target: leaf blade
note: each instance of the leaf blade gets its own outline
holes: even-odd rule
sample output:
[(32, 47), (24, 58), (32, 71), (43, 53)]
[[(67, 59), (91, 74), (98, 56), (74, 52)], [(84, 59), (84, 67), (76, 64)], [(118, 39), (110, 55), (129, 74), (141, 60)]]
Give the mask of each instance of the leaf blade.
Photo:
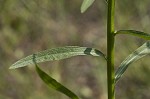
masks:
[(37, 72), (40, 77), (43, 81), (44, 82), (51, 88), (60, 92), (66, 95), (72, 99), (79, 99), (78, 96), (71, 91), (67, 88), (58, 82), (46, 73), (40, 69), (36, 63), (35, 62), (36, 70)]
[(150, 40), (150, 34), (144, 32), (133, 30), (120, 30), (115, 33), (116, 34), (130, 34), (134, 36), (135, 36), (148, 40)]
[(81, 13), (83, 13), (93, 4), (95, 0), (84, 0), (81, 6)]
[[(74, 56), (83, 55), (101, 56), (102, 56), (106, 59), (105, 55), (103, 53), (96, 49), (92, 48), (83, 47), (75, 46), (68, 46), (64, 47), (54, 48), (46, 50), (39, 52), (36, 53), (28, 56), (19, 60), (10, 66), (10, 69), (13, 69), (23, 67), (27, 65), (35, 64), (34, 63), (35, 60), (36, 63), (39, 63), (47, 61), (51, 61), (64, 59), (69, 58)], [(34, 61), (32, 60), (34, 59)]]
[(128, 56), (121, 64), (115, 73), (115, 82), (117, 82), (122, 76), (130, 64), (145, 56), (149, 54), (150, 54), (150, 41), (148, 41), (145, 43), (140, 47)]

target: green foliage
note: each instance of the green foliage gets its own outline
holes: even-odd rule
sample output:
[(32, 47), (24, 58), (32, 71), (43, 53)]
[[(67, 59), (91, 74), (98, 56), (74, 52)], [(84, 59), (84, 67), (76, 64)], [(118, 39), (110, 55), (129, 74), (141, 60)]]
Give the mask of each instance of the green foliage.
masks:
[(148, 40), (150, 40), (150, 34), (138, 31), (134, 30), (120, 30), (115, 33), (117, 34), (128, 34), (142, 38)]
[(84, 0), (81, 6), (81, 13), (83, 13), (93, 4), (95, 0)]
[(37, 63), (48, 61), (51, 61), (64, 59), (69, 58), (74, 56), (83, 55), (101, 56), (103, 56), (105, 59), (105, 55), (103, 53), (96, 49), (92, 48), (83, 47), (73, 46), (66, 46), (68, 47), (63, 47), (50, 49), (36, 53), (28, 56), (24, 58), (19, 60), (10, 67), (10, 69), (20, 68), (21, 67), (25, 67), (23, 66), (34, 64), (34, 60)]
[(51, 88), (65, 94), (66, 95), (72, 99), (80, 99), (76, 96), (78, 95), (76, 95), (71, 91), (58, 82), (50, 76), (40, 69), (36, 63), (35, 62), (36, 70), (40, 78)]
[(147, 42), (142, 45), (142, 46), (137, 49), (126, 58), (121, 64), (115, 74), (115, 82), (117, 82), (121, 77), (124, 73), (130, 64), (134, 62), (147, 55), (150, 54), (150, 41), (147, 41)]
[[(150, 52), (150, 42), (148, 41), (128, 56), (121, 64), (117, 70), (115, 74), (114, 71), (114, 58), (115, 60), (114, 53), (114, 47), (115, 39), (114, 39), (117, 34), (128, 34), (142, 38), (146, 40), (150, 40), (150, 35), (147, 33), (134, 30), (120, 30), (116, 32), (114, 32), (114, 16), (115, 4), (115, 0), (109, 0), (107, 1), (108, 5), (108, 9), (107, 14), (108, 12), (107, 23), (107, 60), (104, 54), (98, 50), (93, 48), (84, 47), (72, 46), (63, 47), (50, 49), (33, 54), (19, 60), (13, 64), (11, 65), (10, 69), (14, 69), (26, 66), (26, 65), (30, 65), (35, 64), (37, 72), (42, 80), (50, 87), (65, 94), (71, 98), (74, 99), (78, 99), (77, 95), (76, 95), (68, 89), (59, 83), (54, 79), (43, 71), (37, 66), (37, 62), (38, 63), (49, 61), (59, 60), (69, 58), (74, 56), (83, 55), (101, 56), (105, 58), (107, 61), (107, 66), (108, 90), (108, 99), (115, 99), (115, 86), (117, 81), (119, 81), (119, 80), (127, 69), (130, 64), (149, 54)], [(84, 0), (81, 6), (81, 13), (83, 13), (93, 4), (95, 0)], [(28, 7), (24, 3), (24, 6)], [(32, 35), (32, 36), (34, 39), (34, 35)]]

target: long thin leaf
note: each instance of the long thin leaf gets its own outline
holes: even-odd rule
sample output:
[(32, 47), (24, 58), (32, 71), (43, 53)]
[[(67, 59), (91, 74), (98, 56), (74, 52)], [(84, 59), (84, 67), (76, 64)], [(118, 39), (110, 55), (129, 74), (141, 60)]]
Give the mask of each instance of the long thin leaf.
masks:
[(10, 69), (13, 69), (23, 67), (27, 65), (29, 65), (34, 64), (33, 59), (34, 59), (36, 63), (44, 62), (47, 61), (51, 61), (64, 59), (69, 58), (74, 56), (83, 55), (101, 56), (105, 57), (105, 55), (101, 52), (100, 51), (93, 48), (82, 47), (74, 46), (66, 46), (68, 47), (64, 47), (49, 49), (44, 51), (38, 52), (34, 54), (28, 56), (19, 60), (13, 64), (11, 65)]
[(144, 39), (149, 40), (150, 40), (150, 34), (139, 31), (131, 30), (120, 30), (115, 33), (117, 34), (130, 34)]
[(71, 91), (58, 82), (50, 76), (40, 69), (37, 65), (38, 64), (34, 64), (36, 65), (36, 70), (41, 79), (51, 88), (60, 92), (66, 95), (72, 99), (79, 99), (77, 95), (76, 95)]
[(95, 0), (84, 0), (81, 6), (81, 13), (83, 13), (93, 4)]
[(121, 77), (124, 73), (130, 64), (145, 56), (149, 54), (150, 54), (150, 41), (148, 41), (145, 43), (140, 47), (128, 56), (121, 64), (115, 74), (115, 81), (117, 82)]

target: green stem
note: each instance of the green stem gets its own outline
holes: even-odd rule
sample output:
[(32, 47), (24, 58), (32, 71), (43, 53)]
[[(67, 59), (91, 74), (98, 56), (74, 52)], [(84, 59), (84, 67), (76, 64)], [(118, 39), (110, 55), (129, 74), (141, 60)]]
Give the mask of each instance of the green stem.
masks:
[(107, 66), (107, 79), (108, 83), (107, 81), (108, 87), (108, 99), (115, 99), (115, 91), (114, 93), (115, 89), (115, 85), (114, 78), (115, 77), (114, 70), (114, 40), (115, 42), (114, 35), (114, 16), (115, 4), (115, 0), (108, 0), (108, 10), (107, 14), (108, 12), (107, 17), (107, 59), (108, 57)]

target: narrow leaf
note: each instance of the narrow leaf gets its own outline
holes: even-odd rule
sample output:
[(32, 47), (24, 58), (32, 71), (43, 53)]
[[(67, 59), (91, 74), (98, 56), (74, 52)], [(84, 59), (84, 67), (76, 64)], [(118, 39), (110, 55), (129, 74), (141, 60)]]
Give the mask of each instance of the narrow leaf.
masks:
[(150, 34), (139, 31), (131, 30), (120, 30), (115, 33), (117, 34), (130, 34), (144, 39), (149, 40), (150, 40)]
[(71, 91), (58, 82), (50, 76), (40, 69), (37, 65), (38, 64), (34, 64), (36, 65), (36, 70), (41, 79), (51, 88), (60, 92), (66, 95), (72, 99), (79, 99), (77, 95), (76, 95)]
[(126, 70), (130, 64), (143, 57), (149, 54), (150, 54), (150, 41), (148, 41), (145, 43), (140, 47), (128, 56), (121, 64), (115, 74), (115, 81), (117, 82), (121, 77)]
[(64, 59), (69, 58), (74, 56), (83, 55), (101, 56), (102, 56), (106, 59), (104, 54), (98, 50), (97, 50), (93, 48), (81, 47), (75, 46), (68, 46), (66, 47), (54, 48), (46, 50), (39, 52), (36, 53), (28, 56), (19, 60), (13, 64), (11, 65), (10, 69), (13, 69), (23, 67), (27, 65), (29, 65), (34, 64), (33, 60), (35, 60), (36, 64), (37, 63), (48, 61), (51, 61)]
[(81, 6), (81, 13), (83, 13), (92, 5), (95, 0), (84, 0)]

